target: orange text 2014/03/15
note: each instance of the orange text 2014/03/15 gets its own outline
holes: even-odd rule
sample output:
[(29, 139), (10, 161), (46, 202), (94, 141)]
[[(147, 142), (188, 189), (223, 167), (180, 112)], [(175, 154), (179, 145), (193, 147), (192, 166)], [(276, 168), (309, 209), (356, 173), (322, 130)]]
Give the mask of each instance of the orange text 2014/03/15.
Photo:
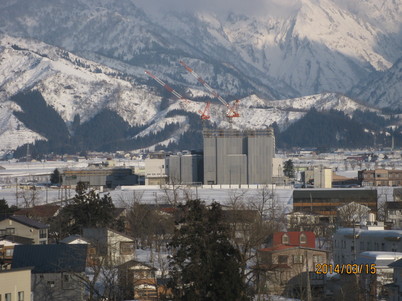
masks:
[(374, 264), (316, 264), (315, 267), (315, 273), (318, 274), (330, 274), (334, 273), (343, 274), (376, 274), (376, 265)]

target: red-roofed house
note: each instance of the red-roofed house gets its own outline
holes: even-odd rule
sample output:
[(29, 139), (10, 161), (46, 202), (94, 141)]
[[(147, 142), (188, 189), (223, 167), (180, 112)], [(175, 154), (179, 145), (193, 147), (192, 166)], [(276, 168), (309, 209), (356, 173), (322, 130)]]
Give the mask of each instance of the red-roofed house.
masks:
[(324, 278), (315, 273), (316, 265), (328, 263), (328, 251), (320, 250), (315, 248), (315, 236), (313, 232), (304, 231), (306, 232), (280, 232), (274, 233), (273, 237), (272, 246), (258, 251), (258, 264), (255, 270), (259, 285), (259, 293), (283, 295), (290, 297), (300, 298), (304, 298), (303, 292), (306, 292), (307, 279), (309, 276), (310, 285), (313, 293), (317, 294), (321, 293), (324, 287)]
[(274, 233), (273, 238), (273, 246), (282, 245), (295, 246), (299, 246), (311, 248), (315, 248), (315, 235), (313, 232), (307, 231), (303, 231), (301, 232), (297, 231), (294, 231), (290, 232), (278, 232)]

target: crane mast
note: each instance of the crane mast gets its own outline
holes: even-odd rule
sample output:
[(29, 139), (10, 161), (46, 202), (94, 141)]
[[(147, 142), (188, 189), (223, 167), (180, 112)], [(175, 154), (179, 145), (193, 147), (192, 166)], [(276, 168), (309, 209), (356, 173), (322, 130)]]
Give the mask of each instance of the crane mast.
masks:
[(185, 69), (197, 79), (200, 83), (224, 105), (226, 106), (228, 110), (226, 114), (230, 121), (232, 117), (240, 117), (240, 115), (237, 111), (238, 103), (239, 105), (239, 100), (236, 100), (234, 105), (230, 106), (218, 93), (203, 80), (201, 76), (196, 73), (195, 71), (182, 61), (180, 61), (180, 64), (184, 66)]
[[(154, 75), (150, 72), (149, 71), (145, 71), (146, 74), (152, 78), (162, 86), (168, 91), (174, 95), (174, 96), (180, 100), (182, 100), (186, 105), (190, 104), (190, 101), (184, 97), (168, 85), (160, 79)], [(199, 110), (198, 112), (201, 116), (202, 121), (203, 120), (207, 120), (210, 119), (209, 110), (210, 106), (210, 102), (208, 101), (203, 111)]]

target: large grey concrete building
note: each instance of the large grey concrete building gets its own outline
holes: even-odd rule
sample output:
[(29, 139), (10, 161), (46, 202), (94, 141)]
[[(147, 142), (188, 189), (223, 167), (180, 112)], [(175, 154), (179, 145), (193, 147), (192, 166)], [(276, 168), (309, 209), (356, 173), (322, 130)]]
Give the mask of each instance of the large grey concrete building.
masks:
[(169, 184), (201, 184), (203, 180), (203, 157), (201, 154), (193, 153), (185, 153), (183, 154), (170, 155), (167, 159), (168, 163), (166, 165), (168, 166)]
[(272, 184), (272, 158), (274, 157), (275, 143), (275, 138), (272, 128), (261, 130), (251, 130), (241, 131), (229, 129), (223, 130), (203, 130), (204, 150), (204, 184), (212, 185), (217, 184)]

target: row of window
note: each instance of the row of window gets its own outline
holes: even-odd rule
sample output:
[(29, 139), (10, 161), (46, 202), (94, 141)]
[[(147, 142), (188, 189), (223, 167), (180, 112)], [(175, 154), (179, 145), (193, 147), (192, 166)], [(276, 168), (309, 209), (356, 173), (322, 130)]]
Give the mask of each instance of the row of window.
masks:
[[(24, 301), (24, 293), (25, 292), (21, 291), (17, 293), (17, 297), (18, 297), (17, 301)], [(11, 301), (12, 299), (12, 294), (10, 293), (6, 293), (5, 295), (4, 293), (4, 301)], [(0, 301), (2, 301), (3, 299), (2, 300), (2, 296), (0, 293)]]
[[(0, 236), (7, 235), (14, 235), (15, 233), (15, 228), (7, 228), (5, 229), (0, 229)], [(39, 238), (47, 238), (47, 229), (40, 229), (39, 232)]]
[[(299, 240), (300, 244), (306, 244), (307, 242), (307, 236), (303, 233), (299, 236)], [(282, 244), (289, 244), (289, 236), (287, 234), (283, 234), (282, 239)]]
[[(380, 244), (379, 242), (375, 242), (367, 241), (368, 242), (363, 241), (359, 241), (360, 252), (367, 251), (386, 251), (397, 252), (397, 248), (394, 244), (390, 250), (387, 249), (384, 242)], [(344, 240), (339, 241), (335, 240), (334, 242), (335, 244), (335, 248), (347, 249), (346, 248), (346, 241)], [(351, 250), (353, 253), (354, 249), (354, 246), (351, 246)]]
[(5, 229), (0, 229), (0, 236), (7, 235), (11, 235), (15, 234), (15, 228), (7, 228)]
[[(292, 260), (293, 264), (299, 264), (303, 263), (304, 259), (304, 255), (292, 255)], [(281, 264), (287, 264), (289, 259), (289, 256), (287, 255), (279, 255), (278, 258), (278, 263)], [(319, 255), (313, 255), (313, 263), (321, 263), (326, 262), (323, 260), (323, 256)]]

